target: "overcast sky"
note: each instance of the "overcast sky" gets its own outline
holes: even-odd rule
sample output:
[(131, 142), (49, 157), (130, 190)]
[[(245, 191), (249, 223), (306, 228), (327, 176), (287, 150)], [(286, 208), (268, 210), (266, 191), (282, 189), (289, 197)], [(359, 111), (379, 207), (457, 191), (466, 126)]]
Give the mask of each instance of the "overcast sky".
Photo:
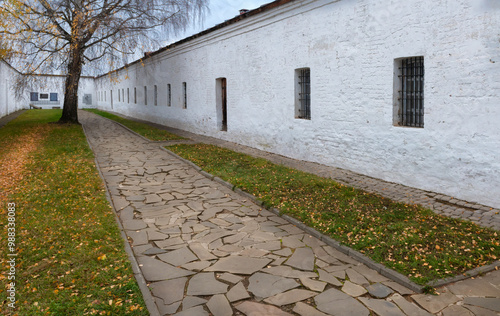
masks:
[(274, 0), (209, 0), (209, 12), (206, 14), (202, 25), (191, 27), (184, 33), (169, 41), (171, 43), (202, 31), (234, 17), (239, 14), (239, 9), (246, 9), (250, 10), (255, 9), (264, 4), (272, 2)]

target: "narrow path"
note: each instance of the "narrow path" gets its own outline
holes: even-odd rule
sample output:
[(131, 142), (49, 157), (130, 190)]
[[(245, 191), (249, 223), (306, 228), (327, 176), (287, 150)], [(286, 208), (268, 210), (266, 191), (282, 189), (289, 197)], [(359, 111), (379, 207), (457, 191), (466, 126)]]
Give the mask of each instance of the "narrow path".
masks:
[[(440, 290), (441, 295), (435, 296), (416, 294), (341, 253), (283, 219), (263, 209), (222, 185), (208, 179), (189, 166), (160, 148), (159, 144), (147, 141), (109, 120), (88, 112), (79, 112), (80, 120), (84, 127), (123, 227), (160, 314), (165, 315), (355, 315), (423, 315), (442, 313), (448, 315), (494, 315), (500, 311), (500, 272), (496, 271), (475, 279), (456, 283)], [(152, 307), (151, 315), (157, 314)]]

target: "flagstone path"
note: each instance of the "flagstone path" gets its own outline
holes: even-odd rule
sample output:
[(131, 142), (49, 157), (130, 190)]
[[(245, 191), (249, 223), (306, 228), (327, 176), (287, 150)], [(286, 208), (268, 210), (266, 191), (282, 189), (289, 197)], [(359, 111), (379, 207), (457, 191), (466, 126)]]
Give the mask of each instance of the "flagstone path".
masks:
[(420, 295), (390, 280), (306, 233), (286, 220), (262, 208), (217, 182), (210, 180), (187, 164), (160, 148), (161, 144), (147, 141), (111, 121), (90, 113), (81, 111), (79, 116), (108, 188), (114, 206), (140, 268), (142, 276), (147, 282), (156, 306), (149, 306), (151, 315), (308, 315), (431, 315), (497, 315), (500, 311), (500, 270), (472, 280), (467, 280), (439, 289), (441, 296)]

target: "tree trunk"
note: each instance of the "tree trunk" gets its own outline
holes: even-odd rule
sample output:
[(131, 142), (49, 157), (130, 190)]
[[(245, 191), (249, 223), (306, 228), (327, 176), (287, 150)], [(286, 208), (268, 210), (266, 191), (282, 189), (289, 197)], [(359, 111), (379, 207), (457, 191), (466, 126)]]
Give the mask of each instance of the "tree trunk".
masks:
[(79, 124), (78, 119), (78, 93), (79, 81), (81, 76), (82, 66), (82, 61), (83, 52), (80, 45), (77, 43), (71, 52), (70, 61), (68, 67), (68, 72), (65, 84), (65, 92), (63, 110), (59, 123), (64, 123)]

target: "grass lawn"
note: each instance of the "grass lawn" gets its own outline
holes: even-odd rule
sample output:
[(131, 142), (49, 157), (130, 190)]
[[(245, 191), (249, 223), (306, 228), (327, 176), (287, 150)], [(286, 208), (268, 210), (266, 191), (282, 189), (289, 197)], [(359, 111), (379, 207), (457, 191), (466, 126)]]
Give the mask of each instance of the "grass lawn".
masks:
[(87, 109), (85, 110), (94, 113), (113, 120), (126, 126), (137, 133), (153, 141), (160, 141), (179, 140), (184, 138), (154, 127), (144, 123), (137, 122), (123, 118), (119, 116), (109, 113), (105, 111), (94, 109)]
[[(62, 110), (30, 110), (0, 130), (0, 161), (3, 170), (0, 174), (1, 183), (8, 193), (0, 196), (1, 225), (0, 240), (2, 256), (2, 268), (1, 277), (7, 283), (9, 267), (7, 261), (11, 252), (7, 247), (7, 208), (15, 203), (16, 268), (15, 281), (17, 315), (149, 315), (124, 249), (124, 244), (113, 213), (105, 196), (104, 188), (95, 166), (93, 154), (89, 148), (81, 127), (77, 125), (47, 124), (58, 120)], [(4, 303), (0, 311), (6, 314), (13, 311)], [(2, 287), (0, 291), (6, 294), (6, 288)]]
[(500, 239), (496, 231), (478, 226), (472, 223), (437, 215), (430, 210), (417, 206), (398, 203), (379, 196), (339, 184), (331, 180), (275, 164), (263, 159), (253, 157), (211, 145), (199, 144), (195, 145), (175, 145), (167, 148), (193, 162), (208, 172), (229, 182), (261, 199), (268, 206), (275, 207), (323, 233), (407, 276), (416, 283), (423, 285), (430, 281), (460, 274), (476, 267), (491, 263), (500, 257)]

